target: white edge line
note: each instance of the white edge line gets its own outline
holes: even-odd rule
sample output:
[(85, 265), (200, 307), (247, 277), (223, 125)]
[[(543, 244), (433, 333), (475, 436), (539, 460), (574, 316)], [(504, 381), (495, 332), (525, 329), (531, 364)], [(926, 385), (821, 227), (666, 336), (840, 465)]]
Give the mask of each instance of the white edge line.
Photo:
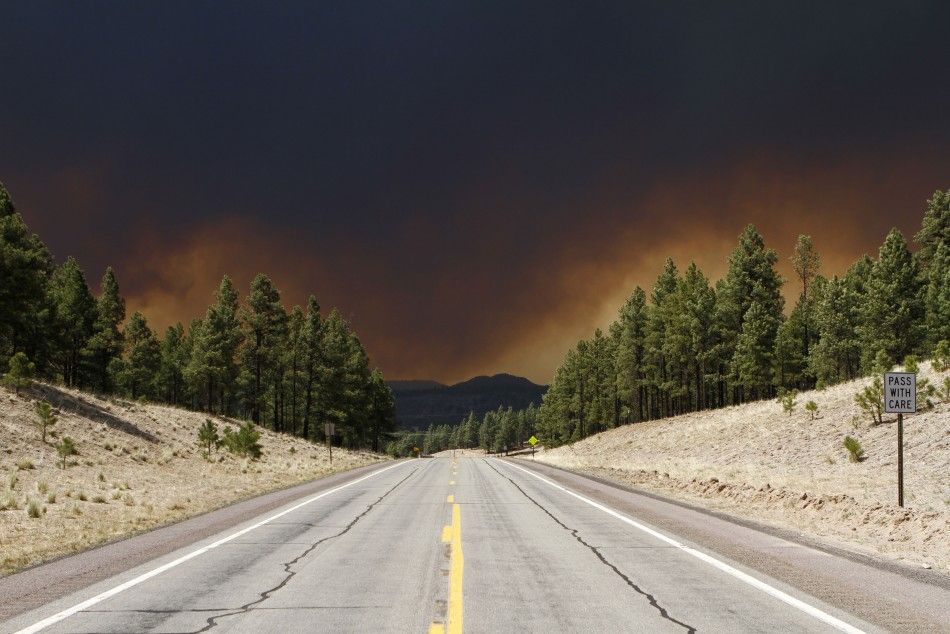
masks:
[(587, 498), (529, 470), (507, 461), (500, 461), (506, 465), (519, 470), (541, 481), (658, 539), (687, 553), (793, 607), (839, 630), (853, 634), (864, 634), (863, 630), (857, 628), (746, 573), (733, 567), (710, 555), (685, 545), (618, 512), (602, 504)]
[(261, 521), (180, 557), (88, 599), (18, 631), (16, 634), (31, 634), (38, 632), (75, 614), (120, 593), (164, 572), (273, 521), (319, 499), (361, 482), (389, 470), (408, 463), (408, 461), (399, 463), (378, 470), (347, 483), (311, 497), (285, 510), (275, 514)]

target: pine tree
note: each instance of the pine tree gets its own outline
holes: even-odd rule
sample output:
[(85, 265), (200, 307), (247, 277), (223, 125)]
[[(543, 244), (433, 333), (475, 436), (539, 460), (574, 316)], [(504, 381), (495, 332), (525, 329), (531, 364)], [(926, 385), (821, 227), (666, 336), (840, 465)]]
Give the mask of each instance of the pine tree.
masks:
[(645, 397), (645, 388), (643, 375), (645, 335), (647, 316), (646, 297), (642, 288), (637, 287), (621, 308), (617, 322), (620, 330), (620, 339), (615, 360), (618, 392), (622, 409), (622, 416), (625, 422), (644, 420), (646, 414), (644, 405)]
[(185, 347), (185, 334), (183, 326), (180, 322), (168, 328), (160, 347), (160, 363), (157, 382), (158, 390), (164, 400), (174, 405), (179, 404), (184, 396), (184, 373), (188, 360), (188, 353)]
[[(756, 328), (763, 327), (768, 329), (761, 332), (761, 340), (756, 341), (756, 346), (767, 346), (769, 353), (761, 356), (772, 356), (778, 326), (785, 302), (780, 293), (782, 280), (775, 269), (777, 255), (774, 250), (765, 248), (764, 240), (755, 227), (750, 223), (739, 237), (738, 245), (730, 257), (728, 274), (717, 292), (717, 323), (719, 347), (716, 351), (716, 357), (731, 362), (730, 367), (734, 370), (742, 366), (750, 369), (748, 357), (739, 363), (734, 357), (747, 314), (753, 303), (758, 303), (756, 314), (764, 318), (754, 322)], [(733, 395), (733, 401), (742, 401), (744, 382), (738, 375), (732, 374), (736, 389)], [(755, 372), (757, 382), (761, 377), (761, 368)]]
[(152, 394), (153, 389), (160, 362), (160, 347), (144, 316), (138, 312), (134, 312), (130, 318), (125, 331), (126, 347), (126, 357), (124, 371), (121, 375), (121, 381), (125, 386), (133, 400), (141, 395), (148, 396)]
[[(804, 387), (806, 382), (807, 357), (802, 353), (807, 347), (806, 339), (808, 338), (804, 305), (808, 300), (802, 296), (788, 318), (783, 320), (777, 331), (774, 356), (775, 360), (775, 383), (780, 388), (788, 389)], [(816, 336), (817, 332), (813, 330), (812, 334)]]
[[(396, 430), (395, 404), (392, 392), (379, 369), (374, 369), (370, 375), (369, 392), (371, 405), (370, 420), (372, 427), (372, 447), (374, 452), (379, 452), (382, 437)], [(454, 442), (454, 446), (458, 447), (462, 441), (458, 436)]]
[(301, 435), (305, 438), (311, 438), (310, 424), (313, 418), (317, 404), (315, 397), (315, 392), (321, 384), (325, 371), (322, 337), (323, 328), (320, 313), (320, 307), (315, 298), (312, 294), (308, 300), (307, 314), (303, 332), (303, 371), (304, 390), (303, 427)]
[(892, 363), (897, 363), (906, 356), (919, 350), (923, 342), (925, 317), (918, 266), (910, 252), (902, 235), (897, 229), (892, 229), (882, 246), (868, 278), (862, 313), (861, 331), (864, 366), (868, 367), (883, 349)]
[(669, 415), (671, 410), (670, 393), (671, 386), (668, 382), (667, 358), (664, 354), (668, 327), (671, 317), (672, 308), (668, 305), (668, 301), (676, 291), (678, 276), (678, 272), (672, 258), (667, 258), (663, 270), (655, 282), (651, 295), (651, 306), (647, 314), (647, 321), (645, 333), (644, 372), (651, 385), (650, 399), (651, 403), (651, 418)]
[(797, 306), (799, 313), (799, 320), (802, 330), (801, 340), (802, 344), (801, 358), (804, 359), (808, 357), (815, 333), (812, 307), (813, 303), (810, 293), (811, 285), (818, 275), (821, 267), (820, 257), (813, 245), (811, 237), (807, 235), (799, 235), (796, 243), (792, 260), (793, 267), (802, 285), (802, 289)]
[(264, 394), (268, 373), (274, 364), (275, 348), (286, 315), (280, 303), (280, 293), (267, 275), (259, 274), (252, 282), (247, 304), (242, 314), (246, 329), (247, 344), (244, 348), (244, 362), (251, 374), (251, 382), (248, 396), (253, 422), (260, 424)]
[(236, 386), (239, 370), (237, 364), (238, 351), (243, 339), (243, 335), (239, 311), (239, 295), (230, 278), (225, 275), (222, 279), (216, 294), (216, 303), (209, 311), (206, 317), (214, 351), (212, 362), (215, 376), (220, 384), (221, 399), (221, 411), (228, 413), (231, 407), (231, 400), (237, 390)]
[(0, 182), (0, 360), (22, 351), (39, 364), (41, 372), (45, 371), (48, 358), (49, 335), (49, 312), (47, 308), (47, 289), (53, 270), (52, 256), (39, 238), (30, 232), (14, 205), (6, 188)]
[(927, 271), (927, 283), (925, 295), (926, 327), (928, 349), (932, 350), (941, 341), (950, 339), (950, 243), (941, 243), (934, 252)]
[(34, 363), (30, 362), (24, 352), (18, 352), (9, 359), (9, 369), (0, 379), (0, 383), (14, 390), (14, 393), (18, 396), (21, 389), (29, 388), (32, 383), (36, 368)]
[(291, 420), (290, 429), (291, 434), (297, 435), (298, 407), (298, 389), (300, 382), (300, 375), (305, 355), (305, 329), (306, 317), (300, 306), (294, 306), (291, 312), (288, 324), (288, 344), (285, 353), (285, 364), (289, 372), (287, 379), (290, 385), (290, 416)]
[(769, 395), (773, 379), (775, 335), (778, 320), (768, 307), (754, 300), (746, 314), (733, 359), (733, 372), (739, 384), (751, 391), (752, 398), (759, 398)]
[(937, 190), (927, 202), (927, 210), (924, 216), (921, 229), (915, 236), (915, 241), (921, 246), (917, 254), (920, 261), (925, 270), (930, 267), (931, 263), (936, 255), (937, 250), (942, 243), (950, 250), (950, 189), (945, 191)]
[(55, 271), (50, 284), (50, 296), (53, 308), (55, 333), (57, 353), (56, 360), (64, 382), (69, 386), (77, 386), (83, 382), (82, 353), (93, 333), (93, 327), (96, 314), (96, 303), (90, 292), (83, 273), (75, 259), (70, 257)]
[(860, 320), (860, 305), (852, 284), (840, 279), (836, 276), (826, 284), (821, 301), (817, 305), (815, 322), (818, 333), (818, 341), (812, 348), (807, 362), (811, 373), (817, 378), (819, 386), (825, 386), (856, 378), (861, 372), (861, 350), (860, 339), (857, 331)]
[(93, 324), (93, 334), (88, 342), (84, 351), (89, 360), (93, 384), (105, 393), (111, 392), (113, 388), (109, 370), (110, 363), (122, 355), (123, 347), (123, 338), (120, 328), (125, 318), (125, 302), (119, 292), (119, 288), (113, 269), (109, 266), (103, 276), (100, 286), (100, 295), (96, 301), (95, 318)]

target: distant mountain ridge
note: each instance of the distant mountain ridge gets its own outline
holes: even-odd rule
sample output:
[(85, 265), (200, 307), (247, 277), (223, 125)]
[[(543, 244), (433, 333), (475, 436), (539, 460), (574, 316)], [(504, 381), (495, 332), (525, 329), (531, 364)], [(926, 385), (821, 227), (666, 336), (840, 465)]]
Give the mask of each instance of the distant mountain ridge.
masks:
[(480, 376), (452, 385), (446, 385), (430, 380), (396, 380), (387, 382), (395, 397), (397, 422), (404, 428), (423, 429), (432, 424), (455, 424), (472, 412), (478, 415), (503, 407), (523, 408), (532, 403), (539, 406), (548, 386), (538, 385), (523, 377), (503, 373), (490, 376)]

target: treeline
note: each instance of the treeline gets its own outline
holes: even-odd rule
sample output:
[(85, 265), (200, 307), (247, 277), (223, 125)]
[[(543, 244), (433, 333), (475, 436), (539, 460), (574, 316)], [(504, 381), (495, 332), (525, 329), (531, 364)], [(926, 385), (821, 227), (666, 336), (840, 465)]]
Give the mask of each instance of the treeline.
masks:
[(532, 403), (527, 408), (519, 410), (500, 407), (496, 410), (487, 412), (480, 419), (473, 413), (456, 425), (432, 425), (425, 431), (403, 433), (387, 446), (387, 452), (394, 456), (403, 456), (412, 455), (414, 448), (418, 448), (425, 455), (449, 449), (480, 448), (492, 453), (502, 452), (506, 446), (509, 451), (522, 446), (529, 438), (537, 432), (539, 417), (539, 409)]
[(267, 275), (256, 276), (243, 303), (232, 281), (225, 275), (205, 315), (192, 321), (187, 329), (179, 322), (159, 337), (138, 311), (126, 319), (126, 308), (114, 270), (106, 269), (95, 297), (77, 261), (71, 257), (57, 267), (44, 243), (28, 229), (5, 188), (0, 183), (0, 373), (12, 368), (73, 387), (137, 399), (142, 398), (247, 419), (281, 432), (324, 441), (324, 423), (333, 422), (344, 446), (379, 448), (395, 428), (395, 412), (392, 394), (378, 369), (371, 369), (366, 353), (354, 331), (335, 309), (324, 319), (313, 295), (305, 308), (296, 305), (289, 313), (283, 307), (279, 290)]
[(828, 279), (820, 275), (820, 259), (809, 236), (799, 235), (792, 258), (799, 294), (788, 316), (781, 291), (784, 281), (775, 269), (778, 257), (752, 224), (745, 228), (730, 258), (727, 276), (713, 285), (693, 262), (683, 272), (668, 258), (649, 296), (637, 286), (607, 331), (596, 330), (592, 339), (581, 341), (567, 354), (542, 402), (539, 435), (548, 447), (570, 442), (619, 425), (768, 398), (784, 390), (808, 389), (846, 381), (903, 361), (910, 354), (929, 356), (939, 342), (950, 339), (950, 190), (936, 192), (927, 204), (921, 230), (914, 236), (919, 248), (913, 255), (903, 235), (895, 228), (887, 236), (875, 260), (866, 255), (854, 262), (844, 275)]

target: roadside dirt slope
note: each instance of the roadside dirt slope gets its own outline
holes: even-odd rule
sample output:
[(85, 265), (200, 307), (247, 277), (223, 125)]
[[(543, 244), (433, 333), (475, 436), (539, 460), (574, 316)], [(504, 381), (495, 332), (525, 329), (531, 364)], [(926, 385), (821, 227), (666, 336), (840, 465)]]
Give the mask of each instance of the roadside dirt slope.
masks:
[[(604, 477), (711, 508), (797, 530), (852, 549), (878, 554), (950, 572), (950, 404), (935, 398), (935, 407), (905, 417), (905, 509), (896, 505), (896, 415), (885, 415), (883, 424), (875, 425), (855, 404), (853, 396), (870, 381), (865, 379), (799, 395), (791, 417), (773, 400), (616, 428), (571, 445), (538, 453), (537, 459), (551, 464)], [(866, 460), (851, 463), (842, 443), (847, 434), (858, 439), (866, 451)], [(936, 373), (925, 363), (919, 376), (940, 384), (947, 373)], [(819, 406), (819, 415), (813, 420), (803, 405), (813, 399)]]
[[(375, 454), (334, 449), (332, 468), (325, 447), (261, 429), (262, 458), (258, 460), (236, 457), (221, 448), (206, 460), (196, 441), (198, 428), (209, 416), (171, 407), (100, 398), (76, 391), (38, 384), (18, 397), (0, 390), (0, 515), (0, 574), (6, 574), (32, 564), (217, 508), (244, 498), (303, 482), (320, 476), (386, 459)], [(47, 400), (59, 411), (59, 419), (44, 445), (35, 424), (34, 400)], [(69, 458), (67, 469), (61, 469), (54, 444), (67, 435), (74, 440), (79, 454)], [(239, 422), (214, 416), (220, 431)], [(29, 502), (37, 503), (40, 517), (29, 516)]]

